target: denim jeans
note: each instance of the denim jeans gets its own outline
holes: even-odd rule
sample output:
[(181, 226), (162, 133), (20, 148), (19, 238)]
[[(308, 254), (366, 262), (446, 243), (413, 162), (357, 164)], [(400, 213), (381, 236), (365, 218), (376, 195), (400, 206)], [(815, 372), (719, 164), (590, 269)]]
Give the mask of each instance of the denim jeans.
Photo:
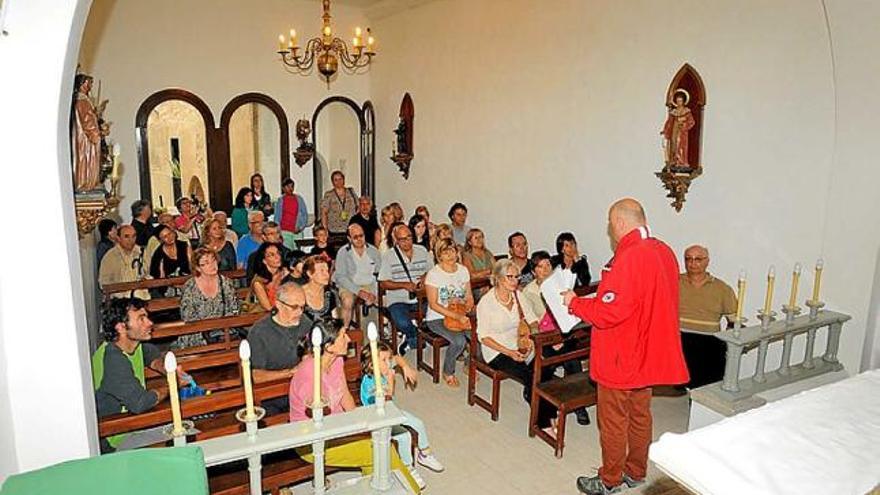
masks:
[(417, 328), (412, 322), (410, 314), (418, 309), (416, 303), (396, 303), (391, 305), (387, 308), (395, 328), (399, 330), (405, 335), (407, 346), (411, 349), (415, 349), (417, 345)]
[[(398, 452), (403, 463), (408, 466), (414, 466), (414, 461), (412, 454), (412, 439), (408, 430), (399, 426), (392, 428), (393, 439), (397, 440)], [(418, 450), (425, 450), (430, 446), (426, 429), (424, 423), (417, 417), (411, 413), (401, 410), (406, 419), (402, 424), (410, 427), (414, 429), (418, 435)]]
[[(456, 361), (467, 345), (467, 334), (464, 332), (454, 332), (447, 329), (444, 324), (442, 319), (426, 321), (426, 324), (430, 330), (448, 340), (451, 344), (447, 347), (444, 358), (442, 370), (444, 375), (453, 376), (455, 372)], [(434, 362), (434, 367), (438, 364)]]

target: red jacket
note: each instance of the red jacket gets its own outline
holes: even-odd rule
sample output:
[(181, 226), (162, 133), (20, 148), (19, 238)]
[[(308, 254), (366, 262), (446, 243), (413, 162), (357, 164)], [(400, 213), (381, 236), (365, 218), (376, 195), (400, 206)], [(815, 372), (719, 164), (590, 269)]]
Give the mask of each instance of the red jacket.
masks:
[(595, 298), (576, 298), (570, 303), (569, 312), (592, 324), (590, 362), (590, 372), (592, 379), (610, 389), (633, 389), (664, 384), (681, 384), (690, 380), (682, 351), (678, 316), (679, 300), (678, 263), (672, 250), (663, 242), (652, 237), (647, 227), (641, 227), (628, 233), (619, 242), (613, 258), (604, 268)]

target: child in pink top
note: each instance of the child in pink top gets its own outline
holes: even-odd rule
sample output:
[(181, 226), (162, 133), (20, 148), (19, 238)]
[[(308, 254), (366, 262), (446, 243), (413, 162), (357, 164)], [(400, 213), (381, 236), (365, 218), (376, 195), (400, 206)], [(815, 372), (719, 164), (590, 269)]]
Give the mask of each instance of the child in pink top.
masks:
[[(294, 422), (309, 419), (305, 410), (313, 404), (313, 390), (314, 362), (313, 354), (303, 357), (291, 381), (289, 391), (290, 413), (290, 421)], [(321, 379), (321, 390), (322, 398), (328, 401), (331, 415), (348, 410), (343, 405), (346, 393), (351, 398), (346, 382), (343, 364), (343, 358), (334, 356), (332, 362), (324, 367)], [(326, 361), (322, 355), (322, 361)]]

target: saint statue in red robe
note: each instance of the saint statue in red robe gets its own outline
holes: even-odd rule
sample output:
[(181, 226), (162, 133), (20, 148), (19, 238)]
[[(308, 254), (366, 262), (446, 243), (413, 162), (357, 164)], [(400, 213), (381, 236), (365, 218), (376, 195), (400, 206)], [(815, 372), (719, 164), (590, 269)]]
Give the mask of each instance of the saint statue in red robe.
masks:
[(88, 192), (99, 188), (101, 171), (101, 132), (96, 111), (88, 96), (92, 85), (92, 77), (81, 74), (76, 77), (76, 92), (73, 107), (74, 112), (72, 140), (74, 164), (74, 188), (76, 192)]
[(667, 167), (682, 168), (692, 168), (688, 161), (688, 133), (695, 124), (691, 109), (686, 106), (689, 100), (689, 95), (685, 89), (677, 89), (673, 94), (673, 107), (670, 111), (661, 134), (664, 136), (665, 159)]

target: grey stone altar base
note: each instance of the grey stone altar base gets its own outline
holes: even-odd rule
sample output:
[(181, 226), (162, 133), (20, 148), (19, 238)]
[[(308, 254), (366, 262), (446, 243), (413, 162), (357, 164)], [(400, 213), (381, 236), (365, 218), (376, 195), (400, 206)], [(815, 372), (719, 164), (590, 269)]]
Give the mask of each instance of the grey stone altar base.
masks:
[[(413, 493), (402, 474), (390, 469), (391, 428), (405, 421), (405, 417), (393, 402), (385, 402), (383, 413), (375, 406), (360, 407), (348, 412), (331, 415), (323, 418), (320, 424), (310, 421), (302, 421), (266, 427), (251, 433), (245, 432), (201, 441), (191, 444), (202, 448), (206, 466), (214, 466), (244, 459), (249, 460), (249, 468), (259, 481), (260, 459), (262, 455), (303, 446), (311, 445), (315, 456), (315, 493), (341, 495), (372, 494), (400, 495)], [(345, 437), (366, 432), (372, 432), (374, 468), (373, 475), (342, 482), (328, 490), (324, 490), (324, 450), (325, 442), (332, 439)], [(252, 484), (250, 494), (262, 494), (262, 487)]]
[[(811, 314), (768, 323), (718, 332), (714, 335), (727, 345), (726, 366), (723, 380), (690, 391), (691, 399), (725, 416), (731, 416), (765, 404), (766, 400), (755, 395), (762, 392), (823, 374), (842, 370), (843, 366), (837, 359), (841, 329), (844, 323), (852, 318), (848, 315), (832, 311), (818, 311)], [(751, 377), (740, 378), (740, 370), (744, 349), (755, 346), (759, 349), (755, 372)], [(783, 340), (783, 347), (780, 365), (777, 369), (767, 372), (766, 367), (767, 349), (770, 341)], [(794, 336), (806, 333), (806, 348), (804, 358), (799, 364), (790, 365)], [(813, 356), (817, 329), (828, 327), (828, 335), (825, 353), (821, 357)]]

